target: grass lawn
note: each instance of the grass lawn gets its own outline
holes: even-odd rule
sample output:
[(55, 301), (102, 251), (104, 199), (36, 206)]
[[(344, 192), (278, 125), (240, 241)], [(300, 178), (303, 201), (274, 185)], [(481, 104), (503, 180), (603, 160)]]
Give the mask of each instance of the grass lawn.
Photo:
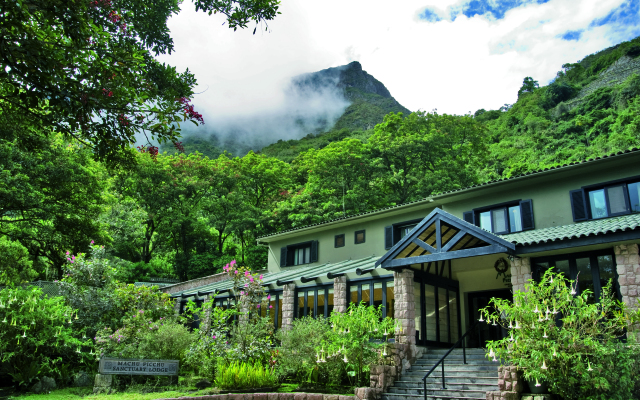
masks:
[[(79, 388), (68, 388), (55, 390), (50, 393), (44, 394), (18, 393), (2, 397), (0, 394), (0, 399), (5, 400), (21, 399), (38, 400), (74, 400), (78, 399), (89, 400), (153, 400), (163, 398), (172, 398), (216, 394), (217, 390), (215, 391), (210, 388), (198, 391), (187, 387), (168, 388), (169, 390), (162, 392), (142, 393), (144, 386), (136, 386), (128, 390), (109, 395), (105, 394), (93, 394), (93, 387)], [(281, 385), (276, 392), (285, 393), (296, 392), (299, 385), (286, 383)], [(334, 393), (344, 395), (353, 396), (353, 393)], [(219, 393), (226, 393), (224, 390)], [(311, 389), (307, 392), (313, 392)]]

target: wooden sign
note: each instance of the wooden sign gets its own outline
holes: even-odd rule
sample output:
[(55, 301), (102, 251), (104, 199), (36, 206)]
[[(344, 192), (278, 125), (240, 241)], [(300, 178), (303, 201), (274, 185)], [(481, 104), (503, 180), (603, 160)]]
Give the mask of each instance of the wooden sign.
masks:
[(99, 366), (99, 373), (109, 375), (178, 375), (179, 367), (179, 360), (165, 360), (143, 359), (121, 359), (104, 357), (100, 359)]

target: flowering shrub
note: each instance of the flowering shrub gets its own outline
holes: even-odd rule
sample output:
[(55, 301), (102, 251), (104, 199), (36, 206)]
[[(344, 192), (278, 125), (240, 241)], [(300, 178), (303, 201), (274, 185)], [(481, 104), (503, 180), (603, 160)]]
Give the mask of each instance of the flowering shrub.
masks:
[(123, 321), (123, 327), (114, 331), (107, 327), (99, 331), (95, 338), (99, 353), (104, 356), (127, 358), (176, 359), (183, 361), (186, 351), (194, 341), (195, 337), (182, 322), (175, 318), (167, 317), (153, 318), (151, 313), (141, 309), (136, 312), (127, 316)]
[(637, 319), (637, 313), (629, 313), (624, 304), (614, 298), (611, 281), (602, 291), (599, 304), (590, 301), (594, 293), (584, 289), (580, 295), (576, 295), (577, 281), (567, 281), (563, 275), (547, 270), (539, 283), (531, 281), (526, 286), (525, 291), (516, 291), (513, 301), (494, 298), (491, 302), (496, 311), (491, 313), (488, 307), (481, 311), (481, 321), (502, 326), (510, 332), (505, 339), (488, 343), (489, 357), (495, 361), (508, 362), (522, 370), (526, 379), (539, 385), (542, 380), (548, 382), (552, 392), (559, 394), (567, 400), (576, 399), (629, 399), (640, 366), (635, 359), (639, 352), (632, 337), (629, 343), (619, 341), (628, 326)]
[[(218, 365), (227, 365), (236, 361), (266, 364), (270, 361), (273, 342), (273, 323), (266, 317), (261, 317), (259, 312), (261, 307), (268, 307), (269, 296), (263, 302), (264, 292), (262, 285), (262, 276), (258, 274), (252, 274), (247, 268), (238, 266), (235, 260), (226, 265), (223, 269), (233, 281), (232, 294), (236, 300), (234, 305), (227, 311), (215, 306), (214, 296), (197, 309), (194, 302), (189, 302), (186, 307), (187, 318), (191, 315), (207, 316), (196, 332), (198, 339), (187, 352), (187, 363), (205, 376), (212, 376), (216, 374)], [(235, 315), (243, 323), (230, 323)]]
[(81, 253), (77, 255), (67, 254), (67, 262), (65, 266), (63, 279), (59, 283), (60, 293), (66, 298), (69, 305), (78, 311), (78, 319), (73, 321), (75, 329), (86, 329), (87, 335), (94, 336), (96, 332), (106, 327), (115, 330), (124, 326), (124, 319), (129, 319), (139, 310), (145, 310), (147, 317), (155, 321), (162, 317), (166, 318), (174, 314), (173, 304), (168, 294), (162, 293), (155, 288), (120, 284), (115, 278), (115, 270), (106, 256), (104, 247), (96, 246), (92, 243), (90, 255)]
[(398, 326), (394, 320), (389, 317), (382, 319), (382, 313), (381, 306), (377, 308), (360, 303), (356, 305), (351, 303), (346, 313), (333, 312), (330, 317), (331, 331), (328, 339), (320, 346), (315, 346), (317, 363), (324, 363), (328, 360), (341, 360), (353, 385), (367, 384), (369, 367), (380, 357), (376, 350), (382, 347), (382, 356), (386, 356), (387, 344), (389, 337), (393, 336)]
[(325, 357), (323, 362), (318, 362), (319, 358), (317, 348), (322, 349), (322, 345), (331, 339), (332, 330), (328, 319), (322, 318), (303, 317), (294, 320), (290, 329), (277, 331), (276, 337), (280, 342), (280, 347), (274, 361), (275, 371), (280, 380), (287, 378), (299, 383), (307, 382), (317, 385), (340, 384), (346, 376), (344, 362), (336, 357)]
[(78, 368), (79, 364), (94, 361), (96, 357), (92, 341), (80, 330), (73, 330), (72, 321), (77, 320), (77, 311), (66, 305), (63, 298), (44, 296), (40, 288), (32, 287), (27, 289), (19, 288), (7, 288), (0, 290), (0, 362), (8, 366), (9, 373), (17, 384), (26, 386), (40, 374), (56, 373), (58, 368), (65, 364)]

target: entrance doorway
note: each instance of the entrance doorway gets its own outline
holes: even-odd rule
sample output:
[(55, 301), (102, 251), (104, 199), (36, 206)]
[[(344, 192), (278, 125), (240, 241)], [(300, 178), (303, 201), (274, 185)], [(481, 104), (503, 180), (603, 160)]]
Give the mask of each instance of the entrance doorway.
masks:
[(459, 283), (451, 279), (431, 274), (416, 274), (414, 278), (414, 296), (416, 304), (416, 344), (424, 346), (450, 347), (459, 340), (461, 327), (460, 320)]
[[(489, 302), (492, 297), (511, 300), (513, 299), (511, 291), (507, 289), (496, 290), (468, 293), (467, 303), (469, 312), (469, 324), (471, 325), (480, 319), (480, 310), (490, 305)], [(468, 336), (467, 343), (468, 347), (486, 347), (486, 341), (492, 341), (499, 340), (506, 337), (507, 333), (505, 329), (500, 326), (495, 326), (485, 323), (481, 323), (476, 326), (475, 331)], [(491, 312), (496, 311), (491, 307)]]

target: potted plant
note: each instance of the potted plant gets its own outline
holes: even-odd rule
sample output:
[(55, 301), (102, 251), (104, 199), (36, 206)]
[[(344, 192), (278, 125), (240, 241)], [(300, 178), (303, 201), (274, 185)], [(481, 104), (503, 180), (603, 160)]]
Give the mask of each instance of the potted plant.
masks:
[[(612, 290), (612, 281), (602, 291), (599, 304), (594, 302), (592, 291), (585, 289), (578, 295), (578, 281), (569, 281), (561, 274), (547, 270), (539, 283), (530, 280), (523, 291), (515, 291), (513, 301), (495, 298), (491, 300), (493, 311), (488, 307), (481, 311), (481, 320), (493, 325), (500, 325), (509, 331), (506, 338), (488, 343), (488, 357), (496, 362), (507, 363), (517, 367), (534, 390), (542, 387), (545, 381), (549, 386), (549, 391), (560, 395), (567, 400), (593, 398), (617, 391), (631, 391), (639, 364), (629, 355), (638, 353), (633, 336), (627, 344), (619, 339), (624, 337), (625, 329), (638, 319), (638, 311), (630, 312), (624, 303), (618, 301)], [(631, 398), (622, 396), (606, 398)]]

